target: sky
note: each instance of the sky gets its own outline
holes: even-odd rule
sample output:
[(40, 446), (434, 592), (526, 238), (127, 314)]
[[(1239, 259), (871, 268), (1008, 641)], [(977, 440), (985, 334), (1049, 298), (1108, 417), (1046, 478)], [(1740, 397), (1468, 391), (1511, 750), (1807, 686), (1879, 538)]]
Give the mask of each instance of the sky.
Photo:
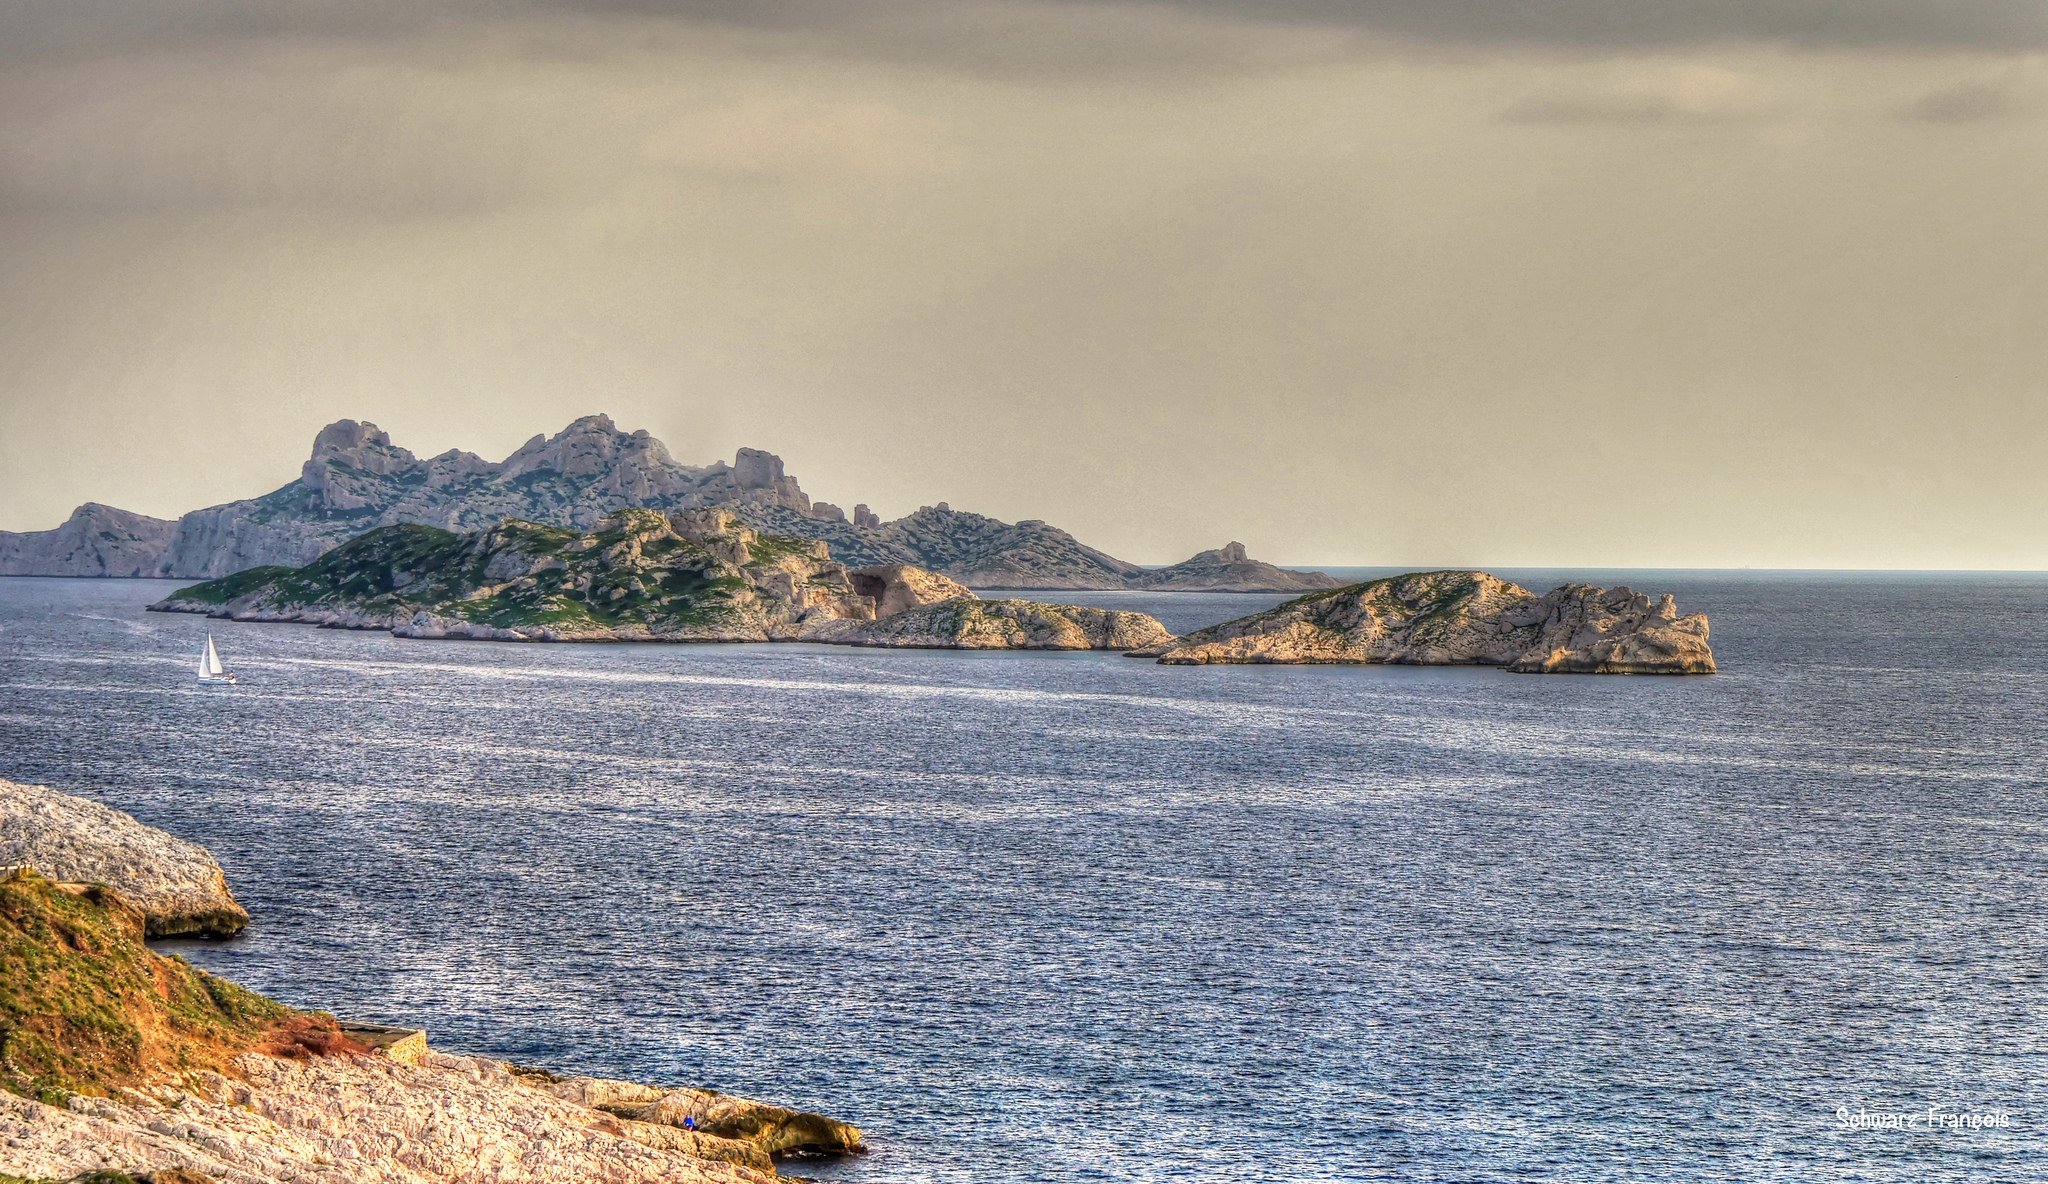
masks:
[(813, 497), (894, 517), (939, 501), (1006, 519), (1043, 518), (1127, 560), (1166, 563), (1234, 539), (1271, 561), (1365, 566), (2048, 568), (2048, 5), (2036, 0), (868, 0), (509, 0), (21, 0), (0, 6), (0, 529), (47, 529), (88, 499), (161, 516), (267, 491), (292, 479), (322, 424), (370, 419), (422, 456), (457, 446), (495, 459), (585, 413), (654, 432), (686, 464), (728, 459), (740, 445), (777, 451)]

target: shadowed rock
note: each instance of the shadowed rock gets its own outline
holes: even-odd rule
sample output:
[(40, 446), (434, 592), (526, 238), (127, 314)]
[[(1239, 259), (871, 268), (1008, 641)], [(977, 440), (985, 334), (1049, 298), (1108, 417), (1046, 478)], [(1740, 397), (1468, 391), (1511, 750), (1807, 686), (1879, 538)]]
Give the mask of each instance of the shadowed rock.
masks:
[(973, 598), (975, 593), (948, 577), (910, 565), (898, 564), (867, 567), (850, 571), (849, 576), (856, 590), (874, 602), (876, 618), (888, 617), (907, 610), (962, 597)]

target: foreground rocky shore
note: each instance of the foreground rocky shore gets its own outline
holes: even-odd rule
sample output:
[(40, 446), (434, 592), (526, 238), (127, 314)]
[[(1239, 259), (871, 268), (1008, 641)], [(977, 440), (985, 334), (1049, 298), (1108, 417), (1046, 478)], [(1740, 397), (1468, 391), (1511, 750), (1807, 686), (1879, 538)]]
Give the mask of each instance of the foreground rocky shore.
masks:
[(903, 564), (847, 569), (822, 542), (759, 533), (722, 508), (671, 514), (637, 508), (608, 516), (588, 534), (516, 520), (466, 535), (408, 524), (366, 533), (302, 568), (262, 567), (180, 590), (152, 607), (152, 611), (201, 613), (235, 620), (293, 622), (336, 628), (387, 630), (400, 637), (523, 641), (812, 642), (847, 645), (1035, 649), (1127, 648), (1163, 643), (1171, 634), (1145, 614), (1016, 601), (985, 602), (948, 577)]
[[(487, 1180), (507, 1184), (634, 1184), (773, 1181), (777, 1157), (853, 1154), (865, 1149), (859, 1129), (820, 1115), (703, 1090), (571, 1076), (431, 1050), (422, 1033), (346, 1024), (324, 1014), (298, 1011), (151, 951), (143, 943), (155, 917), (129, 897), (164, 900), (164, 883), (186, 883), (195, 873), (180, 841), (152, 830), (154, 848), (180, 854), (176, 868), (158, 869), (131, 858), (142, 824), (74, 797), (37, 815), (70, 820), (62, 843), (45, 824), (38, 849), (109, 874), (97, 883), (69, 882), (21, 865), (0, 876), (0, 1166), (0, 1178), (70, 1180), (105, 1171), (166, 1184), (446, 1184)], [(2, 782), (8, 798), (47, 804), (54, 791)]]
[(1140, 652), (1165, 664), (1352, 664), (1489, 665), (1523, 673), (1703, 674), (1716, 672), (1706, 615), (1679, 615), (1669, 594), (1655, 600), (1626, 588), (1606, 589), (1571, 583), (1541, 596), (1481, 571), (1439, 571), (1396, 576), (1302, 597), (1266, 611), (1207, 628)]

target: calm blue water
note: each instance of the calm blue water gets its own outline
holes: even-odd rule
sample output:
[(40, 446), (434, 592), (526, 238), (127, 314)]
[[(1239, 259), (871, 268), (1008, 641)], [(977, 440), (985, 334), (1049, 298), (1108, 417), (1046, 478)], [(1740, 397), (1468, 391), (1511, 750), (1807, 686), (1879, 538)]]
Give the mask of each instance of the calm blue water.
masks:
[[(0, 579), (0, 775), (88, 794), (209, 845), (258, 921), (242, 940), (184, 949), (205, 966), (298, 1004), (429, 1027), (440, 1046), (628, 1078), (699, 1083), (815, 1107), (865, 1126), (879, 1151), (828, 1173), (855, 1181), (2012, 1180), (2048, 1174), (2048, 578), (1661, 574), (1635, 578), (1712, 614), (1722, 676), (1680, 680), (1512, 676), (1488, 670), (1161, 667), (1108, 655), (963, 655), (778, 646), (628, 647), (445, 643), (142, 614), (163, 584)], [(1843, 1130), (1836, 1109), (1925, 1110), (2012, 1112), (2011, 1130)], [(1273, 602), (1276, 597), (1121, 595), (1076, 598), (1148, 608), (1183, 628)], [(208, 627), (244, 685), (203, 689), (190, 668)]]

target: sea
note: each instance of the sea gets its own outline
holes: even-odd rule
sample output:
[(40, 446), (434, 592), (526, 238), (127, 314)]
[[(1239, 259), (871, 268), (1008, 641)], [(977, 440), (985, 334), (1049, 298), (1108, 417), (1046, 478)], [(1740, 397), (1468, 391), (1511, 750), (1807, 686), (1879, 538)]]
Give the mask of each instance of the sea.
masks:
[[(435, 1046), (574, 1072), (716, 1088), (820, 1111), (863, 1127), (873, 1154), (788, 1171), (845, 1182), (1234, 1181), (2004, 1181), (2048, 1178), (2048, 575), (1553, 571), (1503, 573), (1541, 589), (1571, 577), (1677, 594), (1682, 610), (1709, 612), (1721, 674), (1688, 678), (1517, 675), (1474, 668), (1166, 667), (1117, 655), (891, 651), (790, 645), (563, 645), (444, 642), (144, 612), (170, 583), (0, 578), (0, 776), (93, 797), (212, 849), (255, 922), (225, 943), (165, 943), (197, 964), (298, 1006), (427, 1029)], [(1268, 607), (1276, 595), (1092, 593), (1062, 599), (1149, 611), (1178, 631)], [(209, 630), (239, 686), (200, 685), (193, 671)]]

